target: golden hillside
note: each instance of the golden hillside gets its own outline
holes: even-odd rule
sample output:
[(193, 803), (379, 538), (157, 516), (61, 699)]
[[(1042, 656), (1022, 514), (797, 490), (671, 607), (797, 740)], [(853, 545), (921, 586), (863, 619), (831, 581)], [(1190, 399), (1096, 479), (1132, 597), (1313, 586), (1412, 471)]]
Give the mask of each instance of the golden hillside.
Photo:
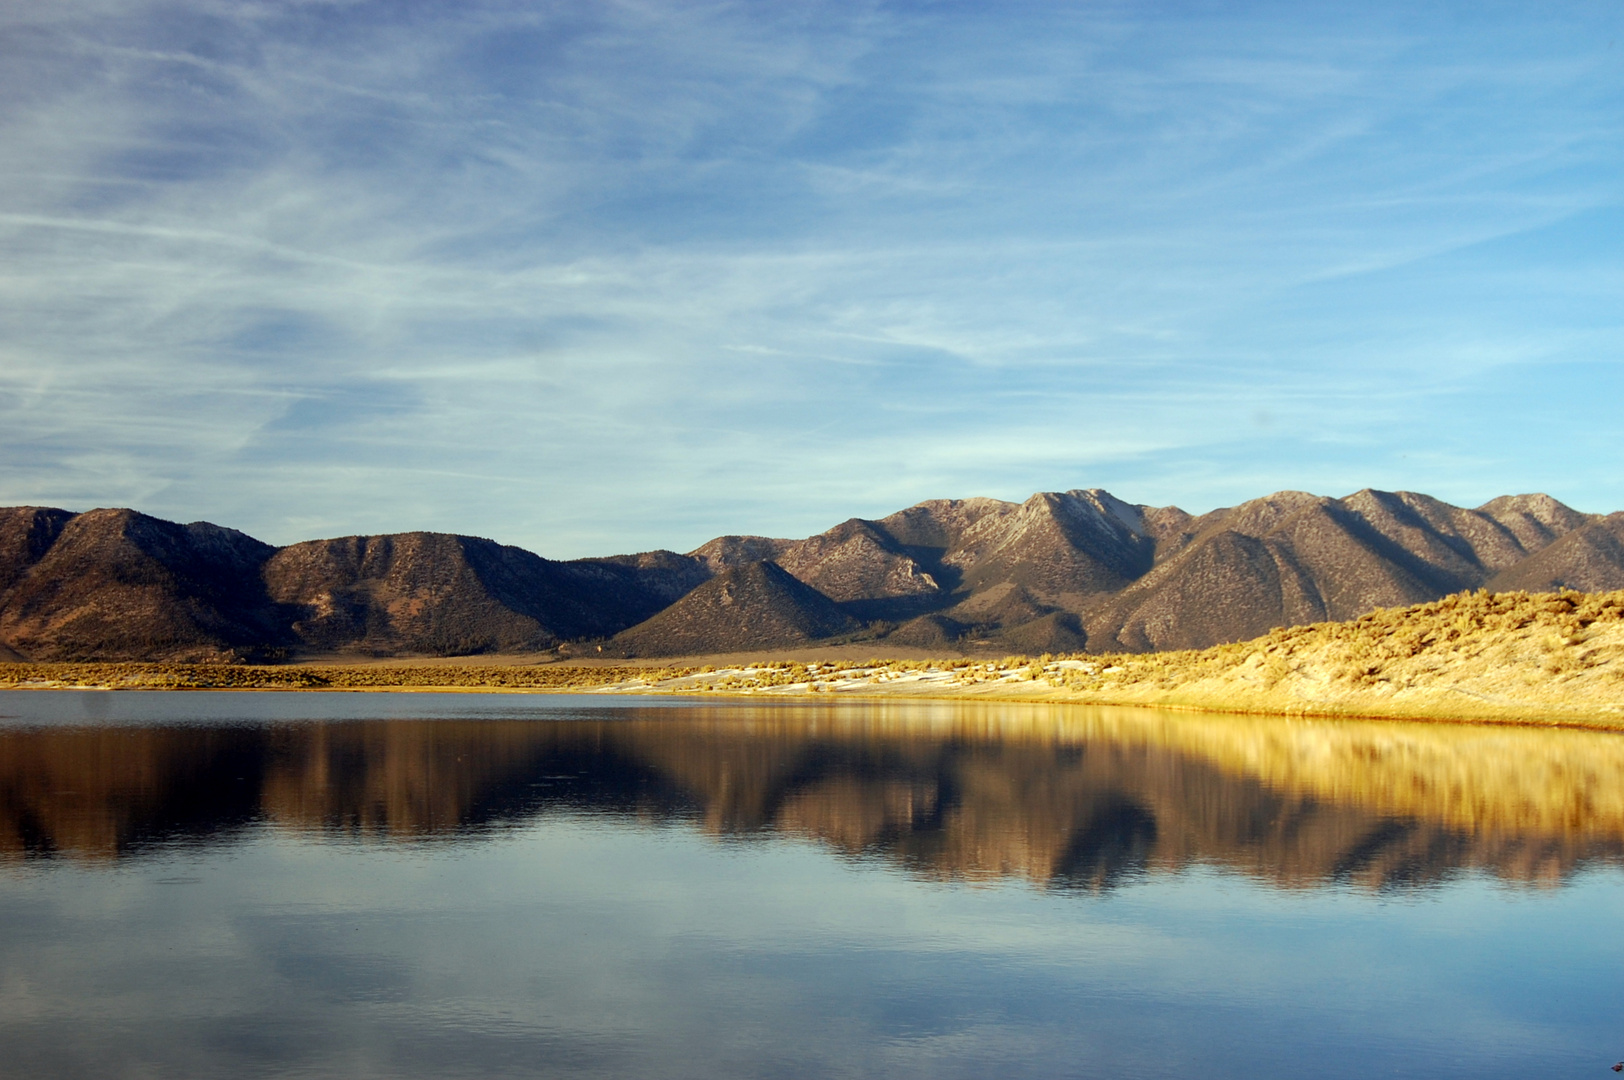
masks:
[(804, 694), (1043, 700), (1187, 707), (1233, 712), (1555, 723), (1624, 730), (1624, 592), (1490, 593), (1480, 590), (1410, 607), (1383, 609), (1352, 621), (1280, 629), (1248, 642), (1178, 652), (928, 660), (789, 660), (740, 656), (666, 667), (546, 665), (278, 666), (154, 664), (0, 664), (0, 687), (351, 689), (452, 689), (794, 696)]
[(1200, 651), (1111, 657), (1064, 665), (1064, 673), (1045, 677), (1083, 699), (1189, 705), (1266, 712), (1573, 722), (1608, 727), (1624, 726), (1624, 592), (1527, 594), (1478, 591), (1405, 608), (1383, 609), (1347, 623), (1324, 623), (1278, 630), (1252, 641)]
[(612, 685), (617, 690), (659, 689), (790, 694), (803, 692), (1062, 700), (1091, 703), (1179, 706), (1232, 712), (1554, 723), (1624, 729), (1624, 593), (1491, 593), (1478, 590), (1411, 607), (1383, 609), (1352, 621), (1279, 629), (1251, 641), (1190, 651), (1007, 658), (994, 662), (968, 660), (738, 665), (695, 674), (647, 673)]

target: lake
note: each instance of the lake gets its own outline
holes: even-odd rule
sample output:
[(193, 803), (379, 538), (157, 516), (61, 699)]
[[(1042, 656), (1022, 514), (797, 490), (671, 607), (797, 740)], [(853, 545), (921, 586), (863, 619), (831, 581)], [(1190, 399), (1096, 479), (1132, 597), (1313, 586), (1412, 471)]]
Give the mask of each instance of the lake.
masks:
[(724, 702), (593, 695), (0, 692), (0, 1074), (9, 1077), (1412, 1077), (1603, 1076), (1624, 1047), (1624, 736), (1583, 731), (1239, 717), (1037, 704)]

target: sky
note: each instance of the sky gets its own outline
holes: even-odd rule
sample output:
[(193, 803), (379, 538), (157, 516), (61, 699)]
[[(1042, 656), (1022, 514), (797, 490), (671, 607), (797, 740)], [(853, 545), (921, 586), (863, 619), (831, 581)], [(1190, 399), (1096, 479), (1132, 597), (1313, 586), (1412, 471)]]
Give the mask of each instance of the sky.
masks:
[(1591, 513), (1624, 507), (1624, 4), (1407, 3), (509, 2), (504, 0), (0, 0), (0, 505), (131, 506), (173, 520), (214, 520), (273, 542), (422, 528), (487, 536), (556, 558), (697, 545), (723, 532), (799, 536), (924, 500), (1102, 487), (1129, 501), (1203, 511), (1288, 488), (1341, 496), (1366, 487), (1423, 491), (1462, 506), (1538, 489)]

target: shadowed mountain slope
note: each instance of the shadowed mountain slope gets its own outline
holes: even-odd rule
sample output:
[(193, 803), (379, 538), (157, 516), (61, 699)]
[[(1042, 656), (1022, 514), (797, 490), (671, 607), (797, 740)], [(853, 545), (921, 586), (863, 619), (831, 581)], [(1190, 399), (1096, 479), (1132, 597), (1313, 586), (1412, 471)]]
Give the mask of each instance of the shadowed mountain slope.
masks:
[(1528, 552), (1538, 550), (1566, 534), (1582, 527), (1595, 519), (1595, 515), (1583, 514), (1568, 507), (1548, 495), (1536, 493), (1512, 496), (1500, 496), (1479, 507), (1478, 511), (1489, 516), (1509, 530)]
[(1615, 513), (1570, 532), (1530, 557), (1503, 570), (1490, 581), (1489, 587), (1496, 591), (1548, 592), (1564, 588), (1587, 592), (1607, 591), (1618, 588), (1624, 579), (1624, 513)]
[(830, 530), (797, 542), (750, 536), (719, 537), (691, 553), (715, 573), (760, 561), (773, 561), (801, 581), (838, 602), (847, 602), (871, 617), (915, 607), (922, 598), (928, 606), (942, 591), (940, 584), (903, 545), (878, 524), (853, 518)]
[(1592, 520), (1544, 496), (1507, 497), (1473, 511), (1455, 507), (1423, 495), (1365, 490), (1340, 500), (1287, 491), (1198, 519), (1201, 527), (1181, 548), (1138, 581), (1086, 615), (1090, 647), (1096, 650), (1194, 648), (1256, 636), (1278, 626), (1355, 618), (1377, 608), (1415, 603), (1483, 585), (1563, 534)]
[(259, 574), (275, 549), (242, 533), (206, 523), (174, 524), (124, 509), (106, 509), (65, 517), (61, 511), (35, 511), (31, 519), (7, 518), (7, 556), (20, 557), (0, 572), (0, 580), (11, 579), (0, 608), (0, 638), (19, 654), (35, 659), (203, 657), (257, 651), (289, 643), (287, 632)]
[(66, 525), (75, 515), (59, 509), (34, 507), (0, 508), (0, 602), (25, 573), (45, 555)]
[(1045, 598), (1080, 597), (1115, 591), (1144, 573), (1153, 563), (1158, 527), (1189, 517), (1177, 511), (1159, 513), (1148, 523), (1143, 507), (1129, 505), (1096, 488), (1058, 493), (1038, 493), (1020, 505), (987, 499), (927, 501), (875, 523), (898, 541), (943, 567), (942, 577), (975, 591), (997, 584), (1016, 584)]
[[(800, 579), (821, 588), (857, 618), (893, 620), (897, 644), (967, 642), (1027, 651), (1040, 640), (1060, 649), (1128, 650), (1198, 647), (1256, 636), (1277, 626), (1355, 617), (1380, 607), (1413, 603), (1484, 585), (1573, 531), (1590, 528), (1595, 520), (1543, 495), (1504, 496), (1471, 511), (1416, 493), (1363, 491), (1339, 500), (1290, 490), (1196, 517), (1177, 508), (1130, 505), (1097, 488), (1040, 494), (1018, 504), (989, 499), (932, 500), (872, 522), (855, 519), (806, 541), (724, 536), (692, 553), (715, 568), (771, 557)], [(1600, 533), (1583, 548), (1588, 573), (1568, 575), (1599, 588), (1624, 587), (1624, 561), (1613, 560)]]
[[(1257, 636), (1279, 626), (1359, 617), (1373, 609), (1428, 601), (1465, 589), (1624, 589), (1624, 515), (1584, 515), (1545, 495), (1505, 496), (1468, 510), (1416, 493), (1365, 490), (1340, 499), (1287, 491), (1201, 515), (1127, 503), (1097, 488), (1034, 495), (1021, 504), (985, 498), (927, 501), (877, 520), (852, 519), (805, 540), (723, 535), (685, 556), (666, 551), (561, 562), (479, 538), (424, 532), (311, 541), (279, 549), (207, 522), (181, 526), (126, 510), (66, 511), (29, 506), (0, 510), (0, 653), (35, 659), (174, 659), (316, 651), (408, 656), (538, 651), (638, 630), (615, 645), (645, 655), (773, 648), (857, 633), (901, 646), (1039, 652), (1195, 648)], [(723, 593), (748, 597), (749, 616), (721, 602)]]
[(664, 608), (709, 575), (701, 562), (667, 552), (560, 563), (479, 538), (423, 533), (313, 541), (278, 549), (235, 531), (204, 523), (181, 526), (126, 510), (100, 510), (78, 515), (58, 510), (18, 507), (0, 513), (0, 649), (31, 659), (186, 659), (278, 655), (288, 650), (443, 655), (546, 649), (564, 640), (611, 635)]
[(622, 655), (695, 655), (797, 645), (859, 630), (860, 624), (840, 610), (834, 602), (772, 562), (761, 561), (728, 568), (658, 614), (613, 638), (607, 650)]
[(1061, 493), (1039, 493), (1010, 511), (987, 515), (964, 530), (955, 549), (948, 552), (943, 560), (962, 569), (964, 582), (972, 587), (1005, 583), (1017, 584), (1040, 597), (1060, 600), (1108, 593), (1121, 588), (1148, 570), (1154, 561), (1154, 540), (1146, 529), (1139, 509), (1096, 489)]
[[(1005, 630), (1040, 620), (1050, 620), (1022, 634), (1022, 641), (1047, 641), (1055, 648), (1080, 648), (1084, 637), (1075, 618), (1049, 619), (1054, 614), (1078, 610), (1135, 580), (1154, 564), (1159, 537), (1176, 537), (1192, 518), (1180, 510), (1132, 506), (1098, 489), (1036, 494), (1020, 505), (991, 499), (931, 500), (876, 521), (855, 519), (803, 541), (750, 536), (723, 536), (690, 553), (717, 570), (767, 558), (839, 603), (854, 619), (898, 622), (896, 642), (951, 645), (967, 632), (975, 639), (1004, 641)], [(1022, 647), (1010, 638), (1007, 647)]]
[(411, 533), (386, 536), (352, 537), (296, 544), (276, 552), (264, 570), (270, 595), (298, 613), (290, 628), (304, 646), (325, 650), (354, 650), (379, 654), (412, 653), (442, 655), (534, 651), (551, 647), (564, 640), (608, 635), (644, 619), (686, 592), (696, 573), (692, 562), (666, 552), (617, 560), (549, 561), (522, 549), (477, 538), (431, 533)]

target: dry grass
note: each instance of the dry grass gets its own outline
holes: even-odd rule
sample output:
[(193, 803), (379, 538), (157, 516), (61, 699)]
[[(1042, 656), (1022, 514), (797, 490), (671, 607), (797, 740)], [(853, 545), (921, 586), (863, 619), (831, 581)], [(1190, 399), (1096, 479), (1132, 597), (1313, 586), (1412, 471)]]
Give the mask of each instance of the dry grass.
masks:
[(450, 664), (338, 666), (270, 666), (187, 664), (0, 664), (0, 686), (269, 689), (449, 689), (746, 694), (843, 694), (1036, 699), (1188, 707), (1238, 712), (1550, 722), (1624, 728), (1624, 593), (1492, 594), (1479, 590), (1412, 607), (1379, 610), (1355, 621), (1280, 629), (1256, 640), (1197, 651), (1132, 654), (940, 659), (850, 658), (738, 661), (667, 667), (547, 664), (531, 666)]
[(1529, 594), (1478, 591), (1411, 607), (1379, 610), (1354, 621), (1281, 629), (1256, 640), (1198, 651), (1076, 659), (1052, 682), (1085, 698), (1272, 712), (1574, 722), (1624, 728), (1624, 592)]
[(533, 691), (563, 691), (597, 688), (634, 678), (667, 679), (685, 677), (693, 672), (688, 668), (462, 665), (273, 666), (171, 663), (0, 663), (0, 687), (19, 688), (198, 689), (359, 690), (382, 689), (461, 689)]

